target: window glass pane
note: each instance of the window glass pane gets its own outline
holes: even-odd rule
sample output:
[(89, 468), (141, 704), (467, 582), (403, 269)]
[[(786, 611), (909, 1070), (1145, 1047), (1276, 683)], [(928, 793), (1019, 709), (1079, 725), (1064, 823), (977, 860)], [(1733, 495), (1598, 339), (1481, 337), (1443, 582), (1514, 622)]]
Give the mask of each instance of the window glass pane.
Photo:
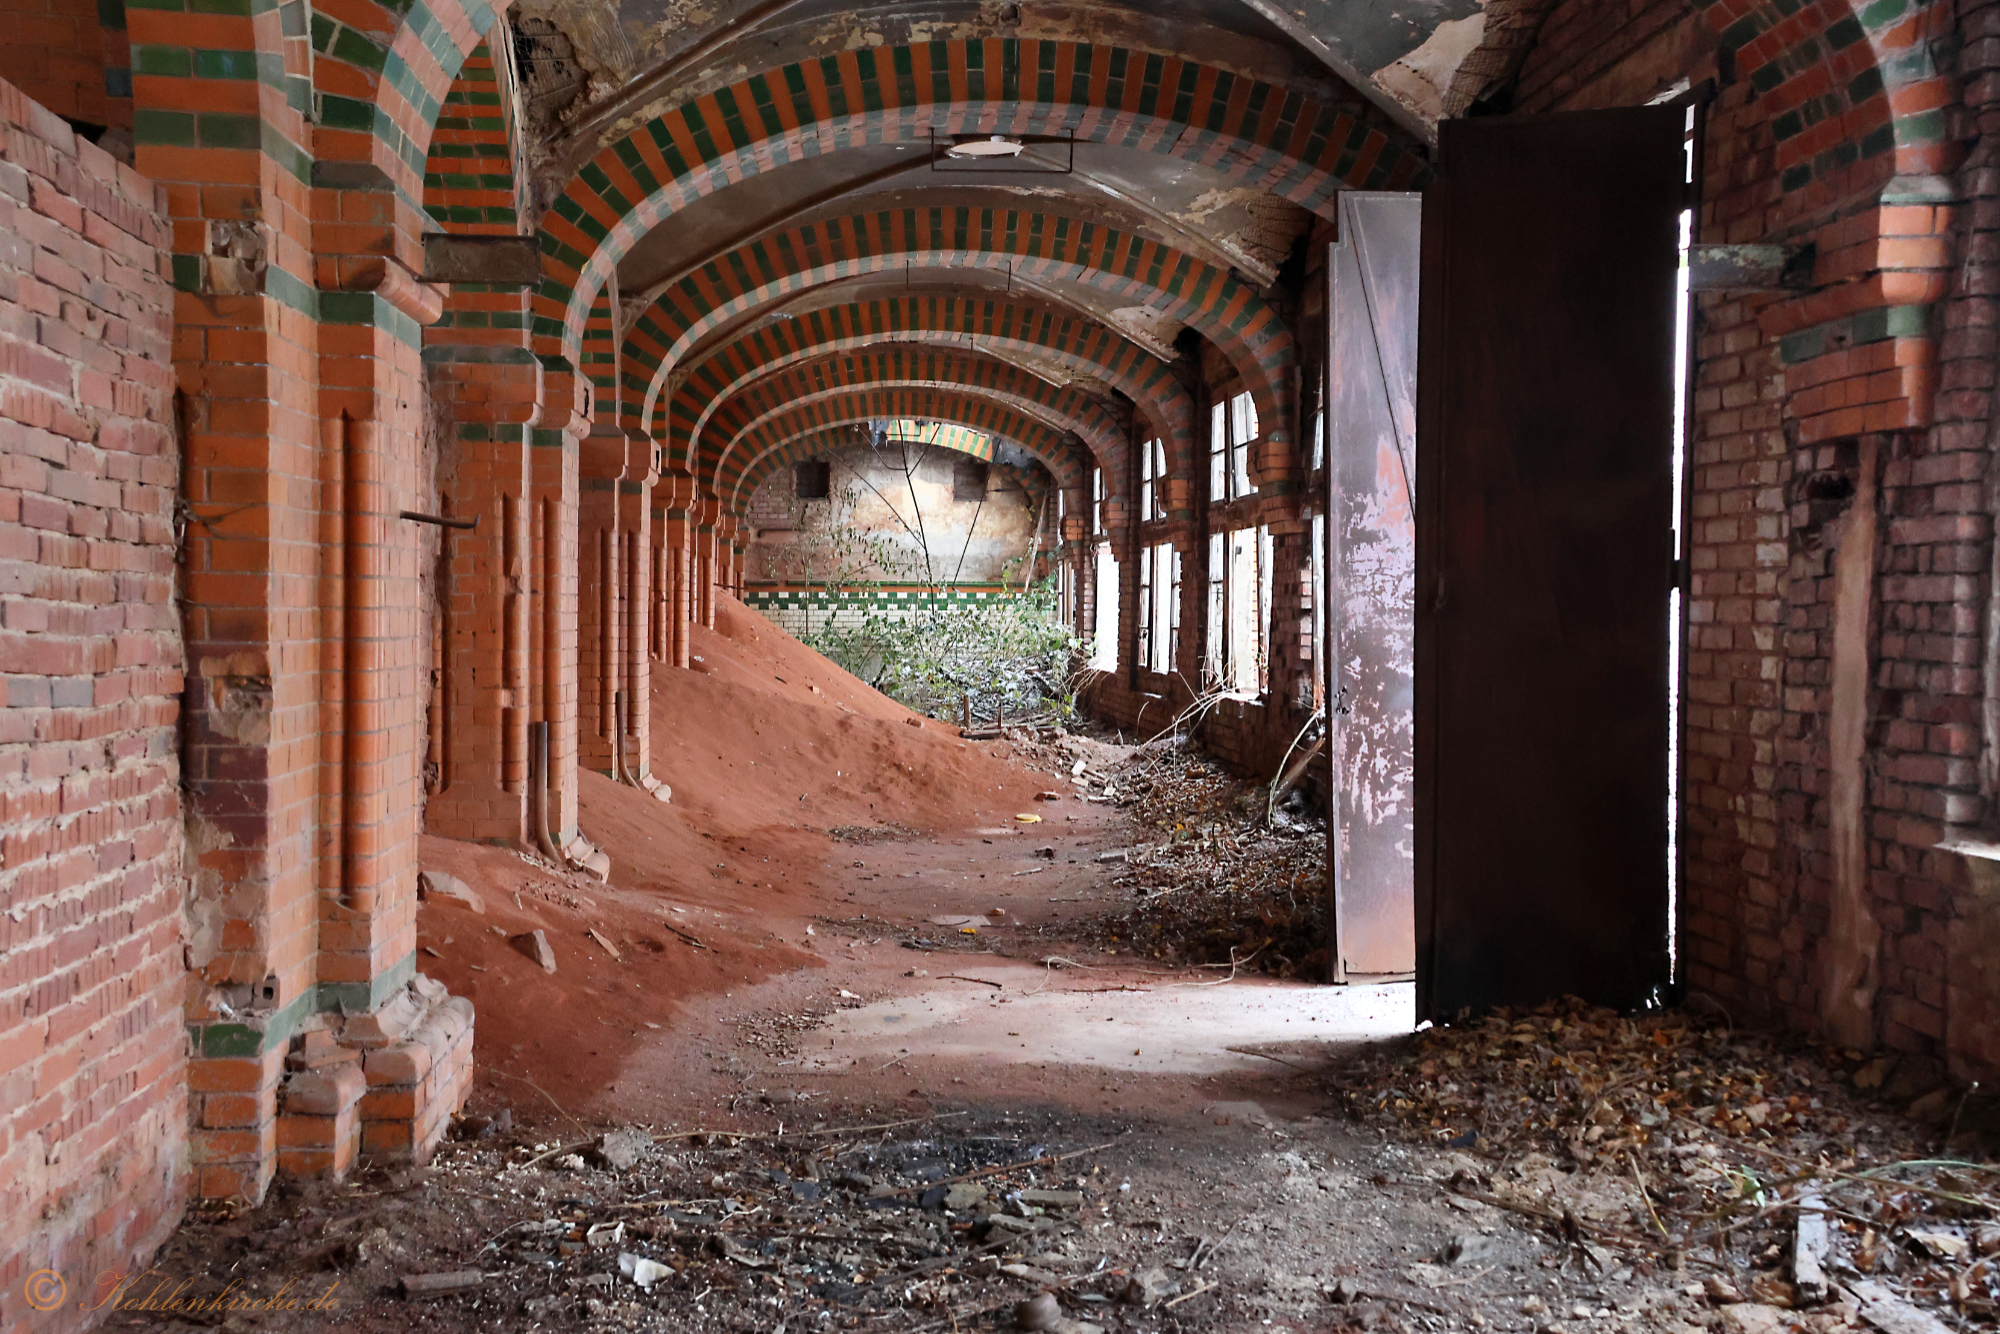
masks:
[(1118, 665), (1116, 648), (1119, 588), (1119, 564), (1109, 542), (1101, 542), (1096, 549), (1096, 598), (1090, 667), (1096, 670), (1111, 671)]
[(1227, 458), (1228, 444), (1228, 428), (1226, 405), (1217, 403), (1212, 412), (1210, 443), (1210, 496), (1212, 500), (1220, 501), (1229, 499)]
[(1275, 580), (1275, 543), (1268, 527), (1259, 527), (1257, 534), (1258, 595), (1255, 624), (1253, 630), (1256, 646), (1258, 689), (1267, 693), (1270, 687), (1271, 633), (1271, 618)]
[(1152, 567), (1152, 548), (1143, 545), (1138, 551), (1138, 664), (1144, 668), (1152, 667)]
[(1312, 670), (1309, 675), (1312, 683), (1311, 702), (1316, 707), (1324, 707), (1328, 666), (1326, 631), (1327, 627), (1326, 586), (1326, 520), (1324, 515), (1315, 515), (1312, 522), (1310, 561), (1310, 607)]
[(1228, 535), (1227, 588), (1228, 610), (1228, 685), (1234, 692), (1248, 694), (1256, 692), (1257, 658), (1255, 632), (1256, 604), (1255, 529), (1235, 530)]
[(1210, 683), (1221, 682), (1227, 659), (1226, 606), (1227, 569), (1225, 534), (1213, 533), (1209, 537), (1206, 644), (1207, 660), (1204, 673)]

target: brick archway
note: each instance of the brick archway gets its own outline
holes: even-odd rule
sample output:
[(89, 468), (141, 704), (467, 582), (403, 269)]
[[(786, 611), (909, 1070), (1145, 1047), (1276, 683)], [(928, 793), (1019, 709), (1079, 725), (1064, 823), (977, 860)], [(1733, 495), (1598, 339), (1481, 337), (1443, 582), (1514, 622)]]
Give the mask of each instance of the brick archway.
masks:
[(1417, 150), (1362, 102), (1325, 105), (1282, 87), (1166, 53), (1062, 41), (994, 38), (846, 51), (756, 74), (658, 117), (596, 153), (552, 207), (541, 232), (548, 273), (536, 305), (537, 352), (577, 360), (590, 303), (636, 240), (691, 200), (780, 164), (862, 143), (929, 143), (931, 132), (1060, 134), (1194, 161), (1331, 218), (1331, 200), (1340, 188), (1400, 189), (1419, 183), (1425, 170)]
[(730, 401), (713, 417), (695, 468), (697, 478), (716, 476), (730, 466), (737, 443), (753, 435), (757, 427), (797, 406), (861, 389), (888, 387), (966, 390), (1075, 434), (1103, 467), (1111, 467), (1125, 455), (1125, 429), (1110, 413), (1078, 391), (1060, 388), (996, 359), (939, 351), (896, 348), (835, 355), (796, 366), (757, 382)]
[(1149, 432), (1171, 440), (1177, 469), (1192, 467), (1193, 400), (1167, 364), (1105, 326), (1055, 308), (994, 298), (911, 297), (878, 299), (808, 312), (779, 324), (761, 326), (694, 362), (663, 407), (665, 449), (672, 466), (683, 466), (691, 443), (718, 409), (746, 385), (779, 369), (837, 352), (892, 345), (976, 351), (986, 349), (1049, 358), (1098, 378), (1132, 399)]
[(1083, 478), (1083, 468), (1065, 443), (1063, 431), (1014, 407), (966, 389), (911, 386), (842, 390), (764, 420), (746, 435), (732, 462), (714, 476), (714, 492), (727, 511), (740, 514), (754, 488), (745, 483), (771, 454), (804, 437), (816, 437), (831, 428), (873, 420), (903, 418), (951, 422), (1019, 444), (1049, 468), (1059, 485), (1073, 487)]
[(1289, 447), (1292, 400), (1284, 388), (1295, 359), (1294, 341), (1275, 310), (1236, 279), (1182, 252), (1118, 229), (1038, 212), (962, 207), (858, 215), (807, 225), (748, 245), (681, 281), (634, 322), (625, 339), (623, 361), (635, 369), (627, 383), (649, 376), (635, 419), (651, 421), (659, 393), (676, 362), (707, 330), (780, 297), (830, 281), (907, 267), (981, 269), (1084, 284), (1113, 298), (1134, 301), (1195, 328), (1219, 347), (1249, 386), (1273, 448)]

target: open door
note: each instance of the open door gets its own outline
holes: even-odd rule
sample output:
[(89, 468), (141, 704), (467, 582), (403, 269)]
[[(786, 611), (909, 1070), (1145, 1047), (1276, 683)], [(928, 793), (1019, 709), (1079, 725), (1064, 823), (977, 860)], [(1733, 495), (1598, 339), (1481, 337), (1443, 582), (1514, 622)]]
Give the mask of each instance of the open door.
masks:
[(1442, 125), (1437, 180), (1425, 196), (1418, 419), (1415, 758), (1418, 1017), (1430, 1019), (1572, 994), (1621, 1009), (1644, 1005), (1669, 983), (1669, 651), (1678, 218), (1687, 198), (1683, 106), (1457, 121)]
[(1415, 969), (1412, 732), (1415, 566), (1414, 471), (1421, 196), (1411, 193), (1342, 192), (1337, 239), (1330, 248), (1326, 459), (1329, 744), (1333, 778), (1329, 817), (1330, 973), (1336, 984), (1406, 976)]

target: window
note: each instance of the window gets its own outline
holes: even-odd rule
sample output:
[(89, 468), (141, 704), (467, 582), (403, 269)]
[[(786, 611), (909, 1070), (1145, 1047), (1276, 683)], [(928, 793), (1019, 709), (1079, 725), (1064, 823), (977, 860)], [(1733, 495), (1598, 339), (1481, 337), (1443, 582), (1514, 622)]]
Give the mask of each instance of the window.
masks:
[(1311, 530), (1309, 615), (1310, 625), (1310, 661), (1313, 669), (1307, 674), (1311, 686), (1302, 692), (1302, 705), (1315, 708), (1325, 705), (1329, 679), (1326, 590), (1327, 556), (1325, 515), (1313, 516)]
[(1249, 473), (1250, 449), (1258, 434), (1259, 422), (1252, 396), (1246, 391), (1214, 405), (1211, 412), (1209, 493), (1211, 503), (1222, 503), (1248, 495), (1253, 489)]
[(1142, 444), (1140, 464), (1140, 505), (1142, 522), (1166, 518), (1165, 483), (1167, 476), (1165, 439), (1155, 439)]
[(810, 460), (795, 464), (795, 497), (800, 500), (825, 499), (830, 496), (830, 462), (823, 460)]
[(963, 459), (956, 462), (954, 469), (953, 500), (960, 502), (970, 502), (983, 501), (987, 493), (990, 471), (989, 463), (976, 460)]
[(1251, 443), (1258, 437), (1259, 425), (1256, 410), (1250, 394), (1244, 391), (1230, 399), (1230, 443), (1232, 486), (1232, 498), (1249, 494), (1253, 489), (1248, 469)]
[(1119, 596), (1119, 564), (1109, 541), (1097, 544), (1095, 559), (1095, 589), (1096, 593), (1092, 650), (1088, 666), (1095, 670), (1114, 671), (1117, 665), (1118, 608)]
[(1141, 666), (1150, 671), (1165, 673), (1172, 670), (1179, 625), (1180, 553), (1168, 542), (1141, 549), (1139, 604), (1140, 618), (1138, 656)]
[(1093, 467), (1092, 472), (1092, 488), (1091, 531), (1093, 536), (1102, 536), (1106, 533), (1105, 520), (1105, 498), (1104, 474), (1101, 467)]
[(1324, 405), (1314, 412), (1311, 429), (1310, 454), (1310, 472), (1321, 472), (1326, 466), (1326, 417)]
[(1211, 533), (1209, 551), (1207, 676), (1210, 683), (1242, 696), (1260, 695), (1267, 687), (1268, 628), (1273, 584), (1274, 544), (1267, 527)]

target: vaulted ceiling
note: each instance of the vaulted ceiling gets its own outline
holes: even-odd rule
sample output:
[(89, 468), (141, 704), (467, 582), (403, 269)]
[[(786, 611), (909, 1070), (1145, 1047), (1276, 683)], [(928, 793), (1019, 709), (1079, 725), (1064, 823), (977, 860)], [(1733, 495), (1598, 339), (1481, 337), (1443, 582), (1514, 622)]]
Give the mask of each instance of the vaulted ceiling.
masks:
[[(871, 393), (905, 390), (987, 423), (1012, 422), (1038, 456), (1060, 439), (1052, 474), (1079, 476), (1066, 460), (1117, 465), (1134, 435), (1167, 435), (1186, 458), (1193, 426), (1186, 384), (1205, 340), (1244, 378), (1272, 431), (1285, 432), (1295, 315), (1307, 237), (1327, 226), (1340, 188), (1405, 188), (1423, 179), (1433, 123), (1504, 81), (1514, 33), (1538, 20), (1543, 0), (1159, 0), (1052, 4), (988, 0), (848, 4), (825, 0), (527, 0), (515, 10), (515, 51), (551, 274), (536, 305), (545, 347), (576, 359), (629, 424), (660, 441), (666, 466), (688, 470), (713, 495), (753, 466), (745, 439), (766, 454), (823, 431), (828, 410), (808, 389), (852, 412)], [(967, 156), (971, 144), (993, 144), (1002, 157)]]

